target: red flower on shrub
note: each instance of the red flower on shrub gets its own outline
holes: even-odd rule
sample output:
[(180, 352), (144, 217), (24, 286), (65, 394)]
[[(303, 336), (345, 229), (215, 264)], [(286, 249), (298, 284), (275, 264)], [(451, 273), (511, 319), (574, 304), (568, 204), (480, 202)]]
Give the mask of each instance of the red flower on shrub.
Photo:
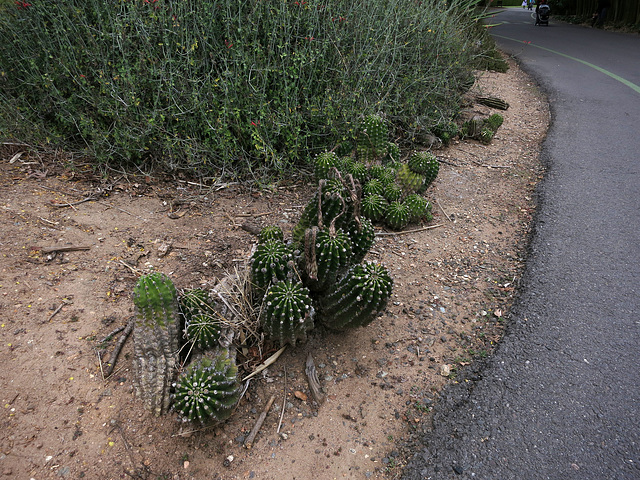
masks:
[(15, 3), (18, 9), (25, 9), (33, 5), (27, 2), (17, 1)]

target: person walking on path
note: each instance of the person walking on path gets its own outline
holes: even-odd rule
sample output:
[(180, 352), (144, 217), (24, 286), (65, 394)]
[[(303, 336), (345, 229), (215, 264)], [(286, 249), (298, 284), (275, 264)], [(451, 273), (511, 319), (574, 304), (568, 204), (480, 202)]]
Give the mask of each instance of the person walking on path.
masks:
[(598, 0), (597, 9), (593, 17), (592, 25), (598, 28), (602, 28), (607, 15), (608, 10), (610, 7), (610, 0)]

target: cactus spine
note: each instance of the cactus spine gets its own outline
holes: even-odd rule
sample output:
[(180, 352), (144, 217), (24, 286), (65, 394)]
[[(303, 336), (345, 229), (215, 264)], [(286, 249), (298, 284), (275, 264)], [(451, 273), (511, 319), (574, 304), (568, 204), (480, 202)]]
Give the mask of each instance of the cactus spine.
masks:
[(168, 411), (170, 401), (169, 391), (176, 372), (178, 361), (180, 322), (178, 312), (178, 296), (173, 282), (164, 274), (157, 272), (141, 277), (134, 288), (133, 297), (136, 313), (134, 332), (134, 369), (136, 380), (136, 391), (147, 409), (157, 416)]
[(204, 424), (212, 420), (222, 421), (228, 418), (231, 414), (240, 397), (241, 387), (237, 380), (237, 366), (226, 349), (222, 349), (219, 353), (212, 358), (204, 357), (193, 365), (183, 374), (175, 385), (174, 410), (186, 421), (193, 421), (197, 420)]
[(337, 330), (367, 325), (373, 321), (379, 312), (384, 309), (392, 292), (393, 282), (386, 268), (380, 264), (366, 263), (353, 266), (338, 283), (334, 291), (321, 300), (321, 320), (327, 327)]

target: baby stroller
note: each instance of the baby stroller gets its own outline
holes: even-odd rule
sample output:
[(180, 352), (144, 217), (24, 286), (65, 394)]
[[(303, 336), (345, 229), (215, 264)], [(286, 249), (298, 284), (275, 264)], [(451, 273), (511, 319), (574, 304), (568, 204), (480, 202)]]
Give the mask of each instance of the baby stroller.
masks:
[(536, 11), (536, 20), (535, 25), (544, 25), (549, 26), (550, 8), (546, 3), (537, 6)]

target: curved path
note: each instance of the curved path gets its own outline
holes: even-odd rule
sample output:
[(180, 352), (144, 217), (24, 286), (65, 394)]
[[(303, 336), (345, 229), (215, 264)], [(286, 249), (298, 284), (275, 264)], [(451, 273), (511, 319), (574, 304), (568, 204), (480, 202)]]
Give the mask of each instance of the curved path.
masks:
[(500, 24), (491, 29), (501, 49), (517, 58), (525, 70), (535, 76), (550, 98), (553, 118), (542, 152), (549, 171), (539, 189), (539, 211), (522, 288), (510, 319), (510, 326), (504, 340), (489, 361), (446, 390), (434, 416), (434, 429), (425, 433), (421, 450), (405, 470), (405, 479), (477, 479), (640, 480), (640, 37), (551, 22), (549, 26), (536, 26), (527, 10), (507, 9), (488, 22)]

